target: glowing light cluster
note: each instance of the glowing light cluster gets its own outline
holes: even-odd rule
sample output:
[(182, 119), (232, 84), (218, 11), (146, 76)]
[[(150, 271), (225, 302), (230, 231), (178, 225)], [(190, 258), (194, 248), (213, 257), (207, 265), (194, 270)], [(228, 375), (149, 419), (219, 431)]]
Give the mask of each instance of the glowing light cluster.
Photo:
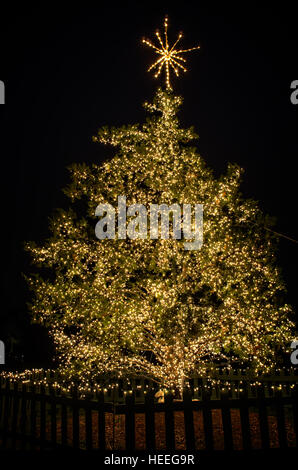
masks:
[[(43, 246), (27, 245), (35, 264), (49, 271), (49, 276), (31, 276), (28, 281), (35, 295), (32, 307), (33, 320), (47, 326), (56, 346), (59, 376), (67, 383), (78, 383), (81, 389), (94, 390), (104, 375), (123, 379), (133, 375), (153, 379), (160, 387), (182, 391), (192, 375), (210, 376), (210, 364), (242, 362), (255, 372), (269, 373), (275, 365), (276, 349), (289, 347), (294, 335), (294, 324), (291, 318), (291, 308), (280, 299), (284, 286), (275, 262), (273, 237), (264, 227), (264, 218), (256, 202), (242, 198), (239, 188), (242, 170), (236, 165), (229, 165), (226, 174), (216, 179), (193, 145), (184, 145), (197, 139), (193, 129), (181, 129), (177, 115), (182, 99), (168, 89), (158, 89), (152, 103), (144, 103), (150, 115), (143, 125), (132, 125), (109, 129), (101, 128), (93, 141), (111, 145), (117, 150), (114, 157), (102, 165), (72, 165), (71, 182), (65, 192), (72, 201), (86, 204), (84, 212), (77, 216), (76, 207), (60, 212), (51, 222), (52, 235)], [(98, 204), (107, 202), (116, 207), (118, 194), (127, 196), (127, 205), (140, 202), (148, 206), (152, 203), (202, 203), (204, 207), (204, 242), (201, 250), (189, 252), (184, 250), (183, 240), (130, 240), (97, 240), (94, 231), (95, 222), (94, 211)]]
[[(146, 394), (154, 392), (156, 399), (160, 398), (169, 393), (175, 394), (176, 388), (162, 388), (156, 394), (156, 386), (154, 383), (142, 380), (142, 384), (136, 385), (133, 379), (126, 377), (119, 382), (115, 377), (110, 379), (106, 377), (99, 383), (95, 383), (91, 386), (86, 387), (84, 384), (71, 381), (67, 383), (60, 377), (56, 369), (32, 369), (19, 372), (4, 371), (0, 372), (0, 387), (6, 386), (6, 379), (11, 384), (18, 384), (19, 390), (23, 384), (30, 387), (34, 386), (37, 393), (42, 391), (41, 387), (49, 387), (58, 391), (59, 393), (72, 394), (75, 389), (81, 399), (88, 396), (89, 400), (93, 393), (95, 398), (98, 393), (102, 393), (107, 396), (107, 400), (116, 399), (114, 391), (121, 392), (125, 395), (134, 393), (136, 391)], [(273, 374), (268, 377), (263, 376), (258, 380), (251, 380), (249, 377), (251, 370), (245, 368), (234, 371), (229, 367), (225, 368), (222, 367), (218, 368), (211, 366), (208, 377), (192, 377), (192, 380), (200, 380), (200, 386), (190, 386), (189, 380), (185, 382), (184, 389), (192, 390), (194, 400), (198, 399), (205, 392), (218, 394), (218, 392), (232, 392), (232, 396), (239, 398), (244, 391), (248, 396), (256, 394), (258, 388), (261, 388), (265, 394), (282, 391), (284, 395), (291, 395), (292, 391), (295, 393), (298, 383), (294, 368), (276, 368)], [(235, 377), (228, 377), (231, 372), (236, 374)], [(219, 373), (223, 376), (220, 378), (217, 377)]]
[(156, 34), (159, 43), (159, 47), (153, 44), (150, 40), (143, 38), (142, 42), (152, 48), (159, 57), (148, 69), (148, 72), (156, 69), (155, 78), (158, 78), (164, 67), (165, 71), (165, 80), (167, 88), (171, 88), (170, 81), (170, 70), (172, 69), (177, 77), (179, 76), (179, 71), (187, 72), (187, 68), (185, 66), (186, 60), (180, 55), (195, 50), (200, 49), (200, 46), (196, 46), (192, 48), (186, 49), (176, 49), (176, 46), (183, 36), (184, 35), (180, 32), (176, 40), (172, 46), (169, 45), (168, 38), (168, 19), (169, 18), (165, 17), (164, 24), (164, 40), (157, 29)]

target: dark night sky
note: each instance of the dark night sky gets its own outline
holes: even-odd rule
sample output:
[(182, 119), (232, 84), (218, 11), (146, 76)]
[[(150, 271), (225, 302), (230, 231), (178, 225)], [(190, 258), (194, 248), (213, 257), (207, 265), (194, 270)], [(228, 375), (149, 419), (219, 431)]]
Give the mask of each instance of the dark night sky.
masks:
[[(48, 354), (46, 336), (39, 328), (30, 326), (26, 303), (31, 298), (20, 273), (28, 271), (28, 260), (23, 251), (23, 241), (28, 240), (41, 241), (47, 234), (48, 219), (55, 207), (66, 206), (67, 202), (61, 190), (69, 182), (66, 166), (73, 162), (100, 162), (112, 153), (91, 141), (101, 125), (119, 125), (142, 121), (146, 117), (141, 104), (153, 97), (157, 83), (146, 70), (153, 58), (152, 51), (141, 45), (140, 40), (143, 36), (152, 38), (156, 27), (161, 29), (164, 15), (168, 13), (170, 24), (169, 34), (172, 39), (182, 29), (184, 33), (184, 47), (191, 47), (199, 42), (201, 50), (188, 55), (189, 72), (174, 84), (174, 89), (185, 98), (180, 117), (183, 126), (194, 125), (200, 136), (198, 145), (200, 153), (217, 174), (224, 172), (228, 161), (236, 162), (245, 169), (242, 191), (247, 196), (259, 200), (263, 210), (277, 219), (276, 230), (298, 240), (296, 198), (297, 185), (296, 164), (298, 153), (298, 106), (290, 103), (290, 83), (298, 78), (298, 14), (289, 7), (278, 10), (247, 7), (241, 2), (241, 9), (204, 9), (199, 3), (183, 2), (179, 8), (168, 7), (164, 2), (159, 8), (148, 8), (148, 4), (137, 7), (129, 3), (120, 8), (114, 1), (114, 7), (103, 6), (65, 9), (50, 7), (8, 10), (1, 18), (0, 45), (0, 78), (6, 84), (6, 104), (0, 107), (0, 137), (2, 208), (2, 232), (5, 238), (2, 248), (2, 271), (4, 275), (1, 310), (0, 339), (11, 333), (21, 340), (26, 357), (35, 364)], [(298, 253), (298, 245), (281, 238), (279, 258), (288, 287), (288, 300), (297, 308), (296, 286)]]

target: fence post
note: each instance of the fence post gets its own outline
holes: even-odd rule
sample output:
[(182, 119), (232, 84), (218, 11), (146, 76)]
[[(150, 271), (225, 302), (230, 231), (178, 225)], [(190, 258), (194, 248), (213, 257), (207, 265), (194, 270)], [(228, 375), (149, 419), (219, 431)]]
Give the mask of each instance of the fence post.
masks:
[(41, 449), (43, 449), (45, 445), (45, 440), (46, 440), (45, 436), (46, 432), (46, 393), (45, 386), (41, 384), (40, 389), (40, 445)]
[(21, 419), (20, 424), (21, 436), (21, 444), (22, 450), (26, 449), (27, 439), (26, 433), (27, 413), (27, 388), (26, 384), (22, 384), (22, 391), (21, 412)]
[(126, 394), (125, 403), (125, 434), (126, 446), (126, 450), (134, 450), (135, 448), (135, 410), (134, 406), (135, 404), (135, 400), (134, 391), (132, 390)]
[(86, 450), (88, 451), (92, 450), (92, 409), (91, 396), (86, 395), (87, 401), (85, 407), (85, 416), (86, 436)]
[(57, 420), (56, 411), (57, 413), (56, 404), (56, 393), (55, 389), (51, 384), (50, 386), (49, 385), (50, 389), (51, 411), (51, 445), (54, 449), (55, 448), (57, 443)]
[(248, 396), (247, 385), (245, 382), (243, 385), (243, 390), (240, 394), (239, 402), (240, 404), (240, 410), (241, 430), (242, 434), (243, 448), (245, 451), (251, 449), (250, 425), (249, 418), (249, 409)]
[(210, 395), (210, 391), (204, 390), (203, 388), (202, 394), (203, 416), (204, 428), (205, 438), (206, 450), (209, 451), (213, 450), (213, 437), (212, 428), (213, 430), (212, 423), (211, 404)]
[(265, 449), (269, 449), (269, 436), (268, 421), (267, 410), (264, 393), (264, 388), (263, 383), (257, 393), (259, 404), (259, 412), (260, 426), (262, 443), (262, 447)]
[(194, 426), (193, 413), (192, 390), (190, 389), (185, 389), (183, 393), (184, 416), (185, 433), (186, 445), (186, 450), (195, 450), (195, 445)]
[(145, 419), (146, 445), (146, 449), (147, 451), (151, 450), (155, 450), (155, 423), (154, 400), (154, 392), (150, 389), (145, 395)]
[(4, 407), (3, 426), (3, 447), (5, 450), (7, 443), (7, 439), (9, 432), (8, 426), (9, 424), (9, 416), (10, 396), (10, 383), (9, 379), (5, 379), (4, 403)]
[(31, 406), (30, 413), (30, 441), (31, 449), (36, 449), (36, 386), (33, 384), (31, 384), (30, 391)]
[(171, 392), (166, 392), (165, 395), (165, 416), (166, 438), (166, 449), (169, 450), (175, 450), (175, 443), (174, 424), (173, 403), (173, 396)]
[(72, 399), (73, 401), (72, 408), (73, 414), (72, 412), (73, 424), (73, 448), (78, 449), (79, 447), (79, 416), (78, 397), (77, 388), (73, 386), (72, 395)]
[(296, 443), (296, 447), (298, 447), (298, 383), (296, 383), (294, 387), (294, 389), (292, 393), (292, 404), (293, 416), (295, 433)]
[(106, 449), (105, 428), (105, 408), (104, 397), (104, 393), (105, 392), (101, 391), (97, 393), (98, 407), (98, 446), (100, 450), (104, 450)]
[(63, 402), (62, 404), (61, 413), (61, 443), (63, 447), (66, 447), (67, 445), (67, 407), (66, 403)]
[(278, 432), (279, 444), (280, 448), (284, 449), (288, 447), (287, 439), (285, 423), (284, 409), (282, 401), (282, 391), (277, 390), (276, 395), (276, 400), (277, 420)]
[(229, 402), (228, 392), (224, 392), (222, 390), (220, 394), (221, 404), (222, 420), (223, 424), (224, 440), (224, 444), (225, 450), (232, 450), (233, 448), (232, 428), (231, 417)]
[(13, 391), (12, 398), (13, 402), (12, 427), (12, 448), (15, 449), (16, 447), (17, 424), (18, 413), (19, 407), (18, 384), (16, 381), (13, 385)]

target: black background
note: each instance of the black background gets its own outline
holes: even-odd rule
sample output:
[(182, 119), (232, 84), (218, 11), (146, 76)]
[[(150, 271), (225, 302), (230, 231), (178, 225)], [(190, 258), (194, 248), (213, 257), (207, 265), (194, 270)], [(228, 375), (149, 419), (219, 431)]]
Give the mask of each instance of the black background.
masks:
[[(201, 49), (188, 55), (188, 72), (174, 84), (174, 90), (185, 98), (180, 117), (183, 126), (194, 125), (200, 137), (198, 150), (217, 175), (225, 171), (227, 162), (236, 162), (245, 169), (242, 190), (245, 196), (259, 200), (262, 210), (277, 218), (276, 230), (297, 240), (297, 183), (296, 163), (298, 155), (298, 106), (290, 102), (290, 83), (298, 78), (298, 16), (292, 5), (283, 3), (282, 7), (257, 7), (251, 2), (246, 6), (242, 1), (238, 6), (218, 8), (210, 4), (184, 2), (175, 7), (161, 3), (156, 7), (148, 2), (136, 7), (133, 3), (106, 2), (77, 8), (73, 4), (56, 6), (52, 3), (37, 7), (13, 5), (1, 13), (0, 51), (0, 78), (6, 85), (6, 104), (0, 107), (0, 150), (2, 245), (2, 265), (0, 337), (10, 344), (12, 336), (18, 343), (16, 349), (25, 355), (25, 365), (45, 365), (51, 356), (51, 347), (41, 326), (31, 326), (26, 304), (31, 298), (21, 274), (30, 270), (29, 261), (23, 250), (23, 242), (29, 240), (42, 241), (48, 234), (48, 218), (56, 207), (67, 206), (67, 201), (61, 190), (69, 181), (66, 166), (73, 162), (99, 162), (111, 155), (111, 150), (92, 142), (92, 137), (102, 125), (120, 125), (142, 121), (146, 117), (141, 103), (152, 98), (159, 83), (145, 71), (154, 58), (152, 51), (141, 44), (142, 36), (152, 39), (156, 28), (162, 29), (165, 14), (169, 15), (169, 37), (173, 40), (181, 29), (184, 33), (183, 46), (190, 47), (200, 43)], [(296, 283), (298, 254), (298, 244), (281, 238), (278, 257), (288, 289), (288, 301), (297, 309)]]

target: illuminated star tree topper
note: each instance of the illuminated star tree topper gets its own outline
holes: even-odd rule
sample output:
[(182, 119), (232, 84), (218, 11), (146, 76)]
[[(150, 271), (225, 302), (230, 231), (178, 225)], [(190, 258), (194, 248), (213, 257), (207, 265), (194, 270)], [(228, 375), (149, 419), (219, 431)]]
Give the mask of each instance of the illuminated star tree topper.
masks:
[(157, 29), (156, 34), (160, 47), (158, 47), (151, 42), (147, 39), (142, 39), (142, 42), (146, 44), (154, 50), (160, 57), (148, 68), (148, 72), (156, 68), (155, 78), (158, 78), (164, 67), (165, 71), (165, 80), (167, 88), (171, 88), (170, 81), (170, 71), (171, 67), (177, 77), (179, 75), (179, 71), (187, 72), (187, 68), (185, 66), (186, 60), (180, 55), (193, 50), (200, 49), (200, 46), (195, 46), (195, 47), (183, 50), (184, 49), (176, 49), (177, 44), (183, 36), (182, 32), (180, 32), (176, 40), (172, 46), (169, 45), (168, 40), (168, 18), (166, 15), (164, 22), (164, 40), (162, 39), (160, 34)]

